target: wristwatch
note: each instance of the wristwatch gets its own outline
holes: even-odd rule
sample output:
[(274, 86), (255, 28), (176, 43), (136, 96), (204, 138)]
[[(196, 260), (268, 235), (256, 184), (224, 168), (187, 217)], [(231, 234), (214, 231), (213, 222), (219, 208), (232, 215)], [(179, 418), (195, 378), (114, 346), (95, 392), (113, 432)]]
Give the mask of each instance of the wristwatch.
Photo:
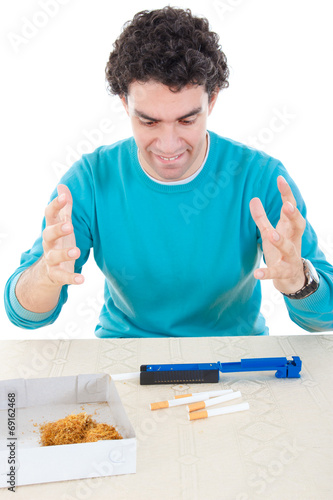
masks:
[(289, 294), (282, 294), (290, 299), (301, 299), (309, 296), (317, 290), (319, 286), (319, 278), (318, 274), (316, 270), (310, 261), (306, 259), (302, 259), (303, 263), (303, 267), (305, 276), (305, 283), (303, 287), (295, 293)]

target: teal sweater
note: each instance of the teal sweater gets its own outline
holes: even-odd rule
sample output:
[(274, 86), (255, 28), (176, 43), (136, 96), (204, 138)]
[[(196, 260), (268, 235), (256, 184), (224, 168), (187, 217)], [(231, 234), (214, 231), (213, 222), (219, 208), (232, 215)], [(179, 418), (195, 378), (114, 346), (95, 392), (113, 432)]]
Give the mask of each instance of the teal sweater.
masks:
[[(260, 197), (271, 222), (275, 226), (280, 216), (281, 197), (277, 189), (276, 179), (281, 173), (291, 185), (301, 213), (306, 217), (306, 209), (298, 189), (280, 162), (263, 153), (210, 132), (210, 150), (204, 167), (192, 181), (181, 185), (162, 185), (148, 177), (139, 165), (136, 145), (133, 138), (96, 149), (93, 153), (85, 155), (68, 170), (60, 181), (69, 187), (73, 197), (73, 221), (77, 244), (82, 254), (76, 262), (76, 272), (80, 272), (93, 247), (95, 260), (105, 277), (105, 301), (95, 333), (99, 337), (133, 337), (255, 335), (269, 333), (264, 318), (260, 313), (261, 285), (253, 276), (253, 271), (259, 265), (262, 254), (260, 233), (250, 215), (249, 202), (254, 197)], [(310, 259), (320, 275), (320, 288), (310, 297), (299, 300), (285, 300), (291, 319), (308, 331), (323, 331), (333, 328), (333, 269), (318, 247), (315, 233), (307, 220), (302, 246), (302, 256)], [(22, 254), (21, 264), (8, 281), (5, 290), (5, 304), (8, 316), (13, 323), (23, 328), (37, 328), (54, 322), (67, 298), (67, 286), (63, 286), (58, 306), (48, 313), (42, 314), (28, 312), (20, 305), (15, 296), (15, 284), (21, 272), (37, 260), (43, 254), (40, 236), (30, 250)], [(51, 199), (58, 195), (54, 190)]]

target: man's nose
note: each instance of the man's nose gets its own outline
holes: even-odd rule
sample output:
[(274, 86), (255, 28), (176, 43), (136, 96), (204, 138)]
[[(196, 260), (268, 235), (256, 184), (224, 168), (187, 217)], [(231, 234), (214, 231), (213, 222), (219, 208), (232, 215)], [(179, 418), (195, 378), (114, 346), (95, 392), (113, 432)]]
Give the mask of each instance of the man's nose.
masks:
[(176, 129), (173, 125), (165, 125), (162, 129), (157, 139), (157, 145), (161, 153), (163, 153), (166, 155), (172, 155), (176, 153), (180, 152), (180, 148), (181, 144), (179, 135)]

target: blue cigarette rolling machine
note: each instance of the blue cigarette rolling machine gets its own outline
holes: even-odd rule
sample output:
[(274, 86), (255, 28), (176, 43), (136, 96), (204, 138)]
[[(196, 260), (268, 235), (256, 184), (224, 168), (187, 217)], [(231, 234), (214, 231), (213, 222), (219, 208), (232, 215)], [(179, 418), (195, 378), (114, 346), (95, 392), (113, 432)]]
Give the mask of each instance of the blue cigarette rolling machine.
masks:
[(212, 383), (219, 382), (219, 372), (225, 373), (236, 372), (265, 371), (269, 371), (276, 370), (275, 376), (278, 378), (299, 378), (302, 364), (301, 359), (297, 356), (292, 356), (292, 360), (289, 360), (285, 357), (259, 358), (242, 359), (241, 362), (213, 363), (175, 364), (147, 365), (141, 365), (140, 370), (140, 385), (185, 383)]

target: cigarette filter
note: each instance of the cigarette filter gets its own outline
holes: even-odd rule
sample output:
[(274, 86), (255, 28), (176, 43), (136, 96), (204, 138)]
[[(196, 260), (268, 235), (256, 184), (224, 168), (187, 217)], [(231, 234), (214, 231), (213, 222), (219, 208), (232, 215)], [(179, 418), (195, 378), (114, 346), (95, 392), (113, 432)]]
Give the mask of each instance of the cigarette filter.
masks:
[[(225, 394), (231, 393), (234, 391), (230, 389), (226, 389), (224, 390), (208, 391), (209, 395), (210, 393), (210, 398), (213, 397)], [(190, 397), (196, 395), (202, 394), (206, 394), (208, 392), (206, 391), (204, 392), (192, 393), (186, 394), (176, 395), (175, 394), (174, 399), (178, 399), (186, 397)]]
[[(199, 393), (193, 395), (185, 398), (181, 398), (164, 401), (152, 403), (150, 405), (150, 409), (153, 410), (171, 407), (179, 406), (203, 400), (208, 399), (213, 396), (217, 396), (217, 393), (222, 393), (226, 392), (222, 390), (220, 391), (211, 391)], [(231, 389), (230, 392), (234, 392)]]
[(190, 420), (194, 420), (208, 418), (214, 416), (231, 413), (235, 412), (242, 411), (249, 409), (249, 404), (247, 403), (240, 403), (242, 404), (228, 406), (223, 408), (214, 409), (198, 411), (190, 413), (189, 412), (188, 419)]
[(242, 392), (238, 391), (237, 392), (233, 392), (229, 394), (223, 395), (218, 397), (214, 397), (204, 401), (195, 402), (187, 406), (187, 411), (190, 412), (203, 409), (211, 406), (225, 402), (231, 400), (236, 399), (241, 397), (241, 393)]

